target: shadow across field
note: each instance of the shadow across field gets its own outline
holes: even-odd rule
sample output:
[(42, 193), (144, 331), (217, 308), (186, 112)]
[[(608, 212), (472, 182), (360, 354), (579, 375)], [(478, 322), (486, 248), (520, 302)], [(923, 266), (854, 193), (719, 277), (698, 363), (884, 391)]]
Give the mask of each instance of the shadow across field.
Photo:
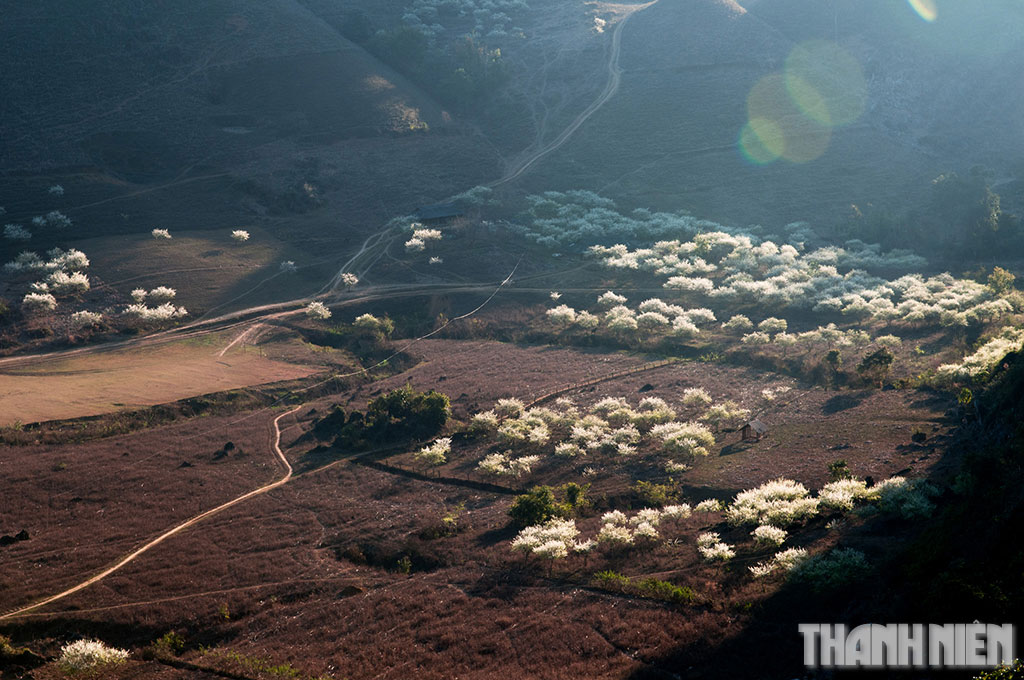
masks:
[(831, 398), (822, 405), (822, 413), (826, 415), (832, 415), (836, 413), (857, 407), (872, 395), (872, 391), (867, 390), (855, 393), (845, 393), (837, 395)]

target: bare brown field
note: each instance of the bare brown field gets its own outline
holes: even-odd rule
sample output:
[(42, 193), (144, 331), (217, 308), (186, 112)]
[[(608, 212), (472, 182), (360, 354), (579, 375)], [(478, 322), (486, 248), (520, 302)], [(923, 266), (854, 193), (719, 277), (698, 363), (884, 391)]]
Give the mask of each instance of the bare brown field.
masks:
[(154, 239), (147, 234), (87, 239), (73, 244), (88, 255), (91, 261), (90, 271), (125, 298), (135, 288), (149, 289), (163, 285), (177, 289), (175, 303), (186, 307), (193, 317), (229, 299), (248, 283), (250, 287), (262, 279), (274, 277), (270, 285), (282, 299), (298, 297), (316, 285), (298, 274), (278, 275), (281, 261), (298, 257), (296, 252), (259, 227), (242, 222), (235, 226), (249, 231), (253, 235), (248, 242), (238, 243), (231, 240), (229, 228), (218, 231), (177, 231), (173, 224), (167, 225), (172, 235), (172, 240)]
[[(199, 418), (130, 435), (109, 438), (78, 445), (6, 447), (0, 450), (0, 462), (5, 480), (4, 532), (28, 531), (30, 540), (4, 548), (5, 567), (0, 588), (0, 610), (76, 583), (160, 530), (256, 487), (280, 473), (268, 448), (270, 412), (260, 411), (245, 415)], [(226, 441), (234, 444), (232, 451), (223, 451)]]
[(0, 425), (75, 418), (164, 403), (196, 395), (304, 377), (317, 373), (318, 368), (273, 357), (285, 354), (281, 346), (253, 347), (241, 341), (221, 357), (221, 352), (239, 332), (222, 334), (158, 345), (85, 354), (2, 372), (0, 376)]
[[(171, 629), (182, 631), (191, 644), (181, 659), (207, 668), (234, 669), (216, 650), (291, 666), (308, 677), (450, 678), (566, 677), (621, 678), (701, 666), (749, 623), (779, 584), (754, 585), (744, 572), (766, 552), (752, 548), (747, 529), (730, 529), (718, 513), (700, 513), (664, 529), (668, 541), (644, 550), (570, 558), (549, 569), (509, 552), (508, 495), (470, 489), (450, 480), (480, 478), (472, 469), (483, 451), (473, 444), (456, 447), (439, 480), (421, 479), (341, 461), (301, 474), (286, 485), (180, 534), (94, 586), (3, 627), (32, 623), (46, 631), (59, 622), (78, 631), (114, 631), (121, 644), (141, 646)], [(20, 602), (44, 595), (115, 559), (137, 541), (222, 498), (259, 485), (272, 474), (262, 411), (251, 419), (219, 418), (73, 447), (8, 450), (5, 455), (33, 461), (13, 478), (15, 492), (26, 490), (10, 515), (11, 530), (27, 525), (33, 540), (6, 548), (9, 564), (3, 600)], [(581, 406), (606, 396), (659, 396), (675, 404), (686, 387), (703, 386), (717, 399), (732, 398), (750, 407), (764, 387), (792, 386), (790, 392), (756, 412), (772, 429), (761, 442), (740, 446), (736, 432), (720, 432), (715, 450), (678, 479), (688, 501), (722, 497), (782, 475), (816, 488), (827, 479), (827, 463), (843, 456), (858, 475), (929, 474), (940, 461), (936, 449), (950, 427), (941, 419), (946, 401), (915, 391), (830, 392), (749, 368), (692, 362), (676, 364), (568, 392)], [(409, 382), (419, 390), (432, 387), (453, 395), (463, 415), (503, 396), (538, 397), (567, 385), (643, 364), (642, 357), (475, 341), (423, 341), (413, 347), (424, 363), (396, 376), (337, 398), (310, 402), (318, 411), (337, 401), (359, 407), (374, 394)], [(658, 479), (642, 462), (623, 464), (590, 457), (583, 461), (547, 461), (521, 485), (578, 480), (578, 464), (600, 467), (590, 492), (594, 507), (577, 520), (584, 535), (597, 530), (601, 511), (639, 506), (629, 487), (635, 479)], [(607, 568), (637, 579), (652, 577), (689, 587), (696, 595), (691, 604), (670, 604), (595, 588), (590, 575)], [(728, 566), (707, 565), (697, 555), (692, 539), (705, 529), (718, 531), (741, 552)], [(835, 543), (840, 534), (825, 530), (826, 515), (795, 533), (794, 542), (816, 552)], [(312, 420), (308, 407), (281, 440), (295, 465), (312, 445), (303, 434)], [(850, 517), (842, 541), (876, 555), (883, 548)], [(211, 456), (230, 438), (248, 454), (214, 461)], [(752, 677), (738, 660), (716, 667), (731, 677)], [(437, 535), (444, 516), (456, 512), (459, 531)], [(135, 469), (131, 462), (139, 449), (163, 451)], [(917, 428), (929, 434), (925, 445), (911, 445), (910, 436)], [(119, 678), (142, 672), (134, 665)], [(404, 466), (401, 454), (386, 462)], [(193, 467), (178, 468), (184, 457)]]

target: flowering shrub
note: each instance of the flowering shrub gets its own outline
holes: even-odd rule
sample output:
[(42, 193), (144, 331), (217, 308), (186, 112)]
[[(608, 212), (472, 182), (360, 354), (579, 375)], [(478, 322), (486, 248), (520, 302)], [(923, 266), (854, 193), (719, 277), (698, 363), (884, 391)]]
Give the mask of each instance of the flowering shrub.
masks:
[(572, 324), (576, 319), (576, 311), (567, 305), (563, 304), (548, 310), (546, 314), (549, 319), (558, 325), (567, 326)]
[(11, 240), (28, 240), (32, 238), (32, 233), (20, 225), (11, 223), (4, 225), (4, 238)]
[(47, 289), (57, 295), (70, 295), (79, 294), (89, 290), (90, 286), (90, 282), (88, 276), (80, 272), (73, 272), (69, 273), (65, 271), (59, 270), (51, 273), (45, 281)]
[(32, 219), (32, 224), (37, 227), (43, 228), (66, 229), (72, 225), (72, 220), (58, 210), (48, 212), (45, 216), (37, 216)]
[(236, 229), (231, 232), (231, 238), (237, 242), (247, 242), (250, 238), (250, 234), (247, 230)]
[(787, 532), (781, 528), (769, 525), (759, 525), (751, 534), (758, 545), (765, 545), (778, 546), (783, 544), (787, 536)]
[(158, 228), (154, 228), (151, 232), (153, 238), (158, 240), (167, 239), (173, 238), (167, 229)]
[(699, 502), (694, 509), (699, 512), (709, 513), (722, 511), (724, 506), (723, 506), (722, 502), (717, 499), (706, 499), (706, 500)]
[(898, 516), (904, 519), (917, 519), (928, 517), (934, 509), (934, 504), (929, 498), (937, 492), (932, 486), (923, 480), (909, 481), (901, 477), (894, 477), (883, 481), (873, 487), (869, 491), (868, 498), (876, 502), (881, 511)]
[(440, 438), (429, 445), (421, 449), (413, 454), (413, 459), (424, 465), (437, 466), (443, 465), (446, 461), (451, 449), (451, 438)]
[(531, 455), (514, 458), (508, 454), (496, 453), (487, 456), (479, 462), (477, 468), (484, 472), (498, 476), (509, 476), (517, 478), (530, 473), (534, 465), (541, 460), (539, 456)]
[(170, 300), (176, 296), (176, 290), (167, 286), (159, 286), (149, 291), (148, 296), (151, 299), (159, 301), (162, 300)]
[(801, 561), (791, 572), (794, 581), (807, 583), (815, 592), (822, 592), (838, 588), (862, 578), (870, 572), (870, 566), (864, 554), (856, 549), (838, 549)]
[(784, 527), (813, 516), (818, 513), (818, 499), (808, 497), (808, 491), (803, 485), (791, 480), (779, 478), (765, 483), (759, 487), (739, 493), (733, 502), (726, 510), (726, 518), (732, 525), (753, 524)]
[(346, 272), (341, 275), (340, 280), (341, 284), (346, 287), (349, 288), (356, 286), (359, 282), (358, 277), (354, 274)]
[(712, 399), (706, 390), (698, 387), (684, 389), (682, 403), (688, 407), (694, 407), (705, 406), (711, 403)]
[(856, 502), (868, 499), (872, 494), (863, 480), (851, 479), (841, 479), (827, 484), (819, 491), (818, 495), (820, 506), (842, 510), (852, 510)]
[(71, 315), (70, 320), (72, 328), (77, 329), (99, 325), (102, 321), (102, 314), (84, 310), (75, 312)]
[(132, 304), (127, 306), (123, 313), (127, 316), (133, 317), (145, 321), (166, 321), (187, 316), (188, 313), (185, 307), (175, 306), (168, 302), (155, 307), (149, 307), (143, 304)]
[(759, 563), (748, 568), (754, 578), (762, 578), (776, 571), (791, 572), (805, 562), (808, 558), (808, 553), (806, 549), (800, 548), (792, 548), (776, 553), (771, 560)]
[(51, 311), (55, 309), (57, 305), (56, 299), (52, 294), (44, 293), (30, 292), (25, 295), (22, 301), (22, 305), (24, 309), (31, 312), (44, 311)]
[(328, 319), (332, 316), (332, 312), (321, 301), (312, 301), (305, 307), (305, 313), (310, 319), (324, 320)]
[(998, 334), (960, 362), (956, 364), (945, 364), (938, 367), (937, 376), (940, 381), (947, 383), (955, 381), (983, 380), (995, 366), (999, 364), (1008, 353), (1020, 351), (1024, 346), (1024, 328), (1015, 328), (1007, 325)]
[(122, 649), (112, 648), (97, 640), (80, 640), (63, 646), (58, 661), (59, 666), (67, 672), (73, 673), (91, 670), (101, 666), (124, 663), (129, 658), (129, 652)]
[(721, 541), (719, 534), (715, 532), (707, 532), (700, 534), (697, 538), (697, 547), (698, 551), (704, 560), (708, 562), (720, 561), (724, 562), (732, 559), (735, 555), (734, 549), (729, 545)]

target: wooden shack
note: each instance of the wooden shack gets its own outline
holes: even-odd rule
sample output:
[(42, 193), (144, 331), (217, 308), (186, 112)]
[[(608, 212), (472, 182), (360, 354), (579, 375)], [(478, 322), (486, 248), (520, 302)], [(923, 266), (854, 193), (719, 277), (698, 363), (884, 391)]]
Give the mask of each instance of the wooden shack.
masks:
[(746, 423), (741, 429), (741, 437), (742, 441), (758, 441), (769, 432), (766, 425), (759, 420), (755, 419)]

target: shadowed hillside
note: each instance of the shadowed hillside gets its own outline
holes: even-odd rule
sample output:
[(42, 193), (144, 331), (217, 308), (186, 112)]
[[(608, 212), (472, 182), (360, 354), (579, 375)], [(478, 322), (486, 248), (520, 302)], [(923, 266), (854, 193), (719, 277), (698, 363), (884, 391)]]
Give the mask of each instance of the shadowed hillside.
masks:
[[(1024, 136), (1012, 111), (1019, 110), (1020, 89), (1010, 86), (1019, 71), (1019, 4), (1007, 9), (1006, 22), (994, 27), (993, 18), (968, 20), (966, 5), (929, 24), (903, 3), (879, 3), (878, 11), (864, 11), (860, 3), (754, 2), (742, 3), (702, 0), (698, 2), (659, 2), (636, 14), (623, 35), (621, 92), (536, 176), (531, 189), (549, 188), (561, 178), (558, 188), (592, 187), (640, 206), (691, 210), (694, 214), (734, 223), (774, 224), (812, 218), (820, 222), (847, 217), (852, 203), (906, 207), (924, 200), (929, 180), (943, 172), (984, 163), (1003, 175), (1015, 167)], [(767, 149), (743, 144), (751, 122), (761, 123)], [(812, 89), (792, 97), (794, 68)], [(981, 43), (985, 48), (970, 50), (963, 46)], [(843, 110), (823, 111), (834, 104)]]

